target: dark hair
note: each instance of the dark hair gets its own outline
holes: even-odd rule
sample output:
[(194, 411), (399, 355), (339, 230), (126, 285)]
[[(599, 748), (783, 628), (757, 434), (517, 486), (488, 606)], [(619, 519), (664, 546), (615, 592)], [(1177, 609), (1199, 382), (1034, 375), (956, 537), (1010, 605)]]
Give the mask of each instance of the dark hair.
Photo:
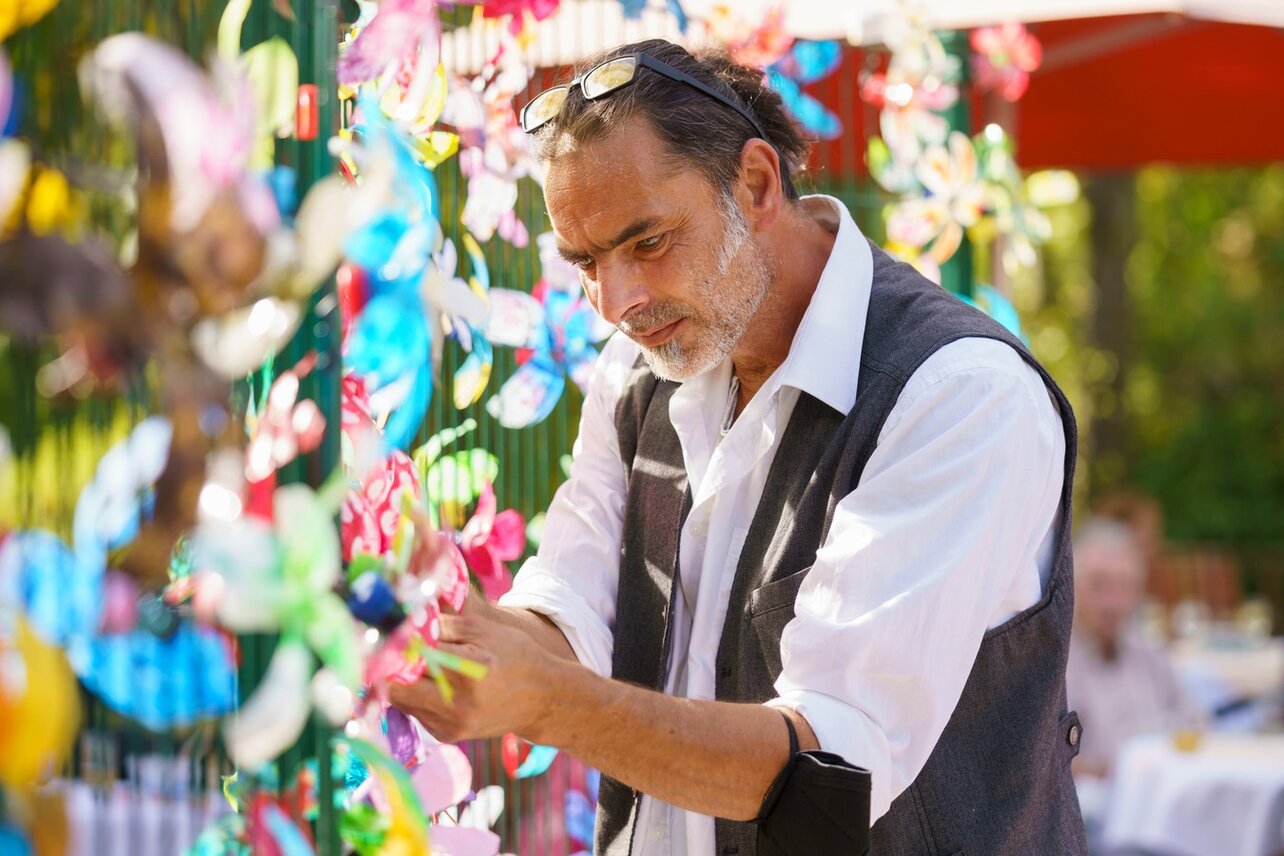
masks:
[[(741, 153), (746, 142), (760, 135), (741, 115), (693, 87), (641, 68), (632, 83), (616, 92), (590, 102), (577, 86), (571, 91), (556, 117), (536, 133), (538, 157), (545, 161), (555, 158), (563, 134), (578, 142), (600, 139), (637, 114), (646, 118), (673, 157), (703, 172), (718, 192), (726, 193), (739, 175)], [(794, 182), (804, 167), (811, 146), (786, 112), (780, 96), (766, 84), (763, 71), (736, 63), (723, 51), (708, 51), (695, 56), (676, 44), (658, 38), (615, 47), (584, 62), (575, 71), (576, 77), (609, 59), (640, 53), (648, 54), (686, 73), (743, 106), (755, 116)], [(787, 198), (796, 199), (798, 194), (789, 181), (784, 183)]]

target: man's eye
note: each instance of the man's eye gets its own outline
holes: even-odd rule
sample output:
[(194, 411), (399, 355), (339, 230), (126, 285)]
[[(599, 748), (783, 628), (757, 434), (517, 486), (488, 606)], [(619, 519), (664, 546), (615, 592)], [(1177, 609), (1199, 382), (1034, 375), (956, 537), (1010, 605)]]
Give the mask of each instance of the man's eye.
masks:
[(592, 257), (585, 257), (574, 260), (573, 264), (578, 268), (585, 271), (590, 270), (594, 265), (594, 261)]
[(664, 235), (656, 235), (641, 240), (636, 243), (635, 247), (644, 251), (654, 250), (659, 248), (663, 240)]

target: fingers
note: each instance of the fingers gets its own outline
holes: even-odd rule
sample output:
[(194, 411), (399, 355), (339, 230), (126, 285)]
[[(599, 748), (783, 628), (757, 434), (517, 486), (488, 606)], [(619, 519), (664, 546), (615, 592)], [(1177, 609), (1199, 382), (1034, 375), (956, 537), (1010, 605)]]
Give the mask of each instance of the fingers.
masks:
[[(475, 582), (470, 582), (470, 590), (461, 610), (457, 614), (478, 616), (492, 620), (497, 609), (491, 602), (487, 600), (484, 594)], [(443, 612), (448, 612), (454, 614), (453, 610), (447, 605), (442, 603)]]
[(471, 624), (469, 616), (442, 614), (441, 619), (441, 627), (440, 643), (461, 643), (467, 641), (471, 638)]

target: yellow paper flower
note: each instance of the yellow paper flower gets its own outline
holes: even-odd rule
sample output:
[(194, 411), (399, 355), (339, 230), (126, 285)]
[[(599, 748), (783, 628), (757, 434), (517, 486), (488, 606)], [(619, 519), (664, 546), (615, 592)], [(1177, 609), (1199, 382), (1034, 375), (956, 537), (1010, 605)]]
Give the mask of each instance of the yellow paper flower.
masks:
[(19, 29), (28, 26), (37, 21), (46, 14), (57, 4), (58, 0), (0, 0), (0, 42)]
[(62, 651), (42, 641), (22, 618), (18, 617), (14, 623), (12, 635), (0, 640), (0, 746), (0, 784), (12, 787), (27, 787), (42, 777), (58, 772), (68, 756), (78, 727), (80, 711), (75, 679)]

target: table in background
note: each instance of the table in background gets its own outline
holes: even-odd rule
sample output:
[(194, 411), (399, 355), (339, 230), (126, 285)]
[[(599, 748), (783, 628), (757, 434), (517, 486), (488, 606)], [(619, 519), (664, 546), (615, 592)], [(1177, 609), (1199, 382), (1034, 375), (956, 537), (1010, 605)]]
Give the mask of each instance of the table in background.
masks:
[(1167, 856), (1278, 856), (1284, 852), (1284, 735), (1207, 734), (1195, 751), (1180, 751), (1169, 736), (1139, 737), (1125, 744), (1117, 763), (1103, 831), (1103, 842), (1108, 849), (1137, 850)]

